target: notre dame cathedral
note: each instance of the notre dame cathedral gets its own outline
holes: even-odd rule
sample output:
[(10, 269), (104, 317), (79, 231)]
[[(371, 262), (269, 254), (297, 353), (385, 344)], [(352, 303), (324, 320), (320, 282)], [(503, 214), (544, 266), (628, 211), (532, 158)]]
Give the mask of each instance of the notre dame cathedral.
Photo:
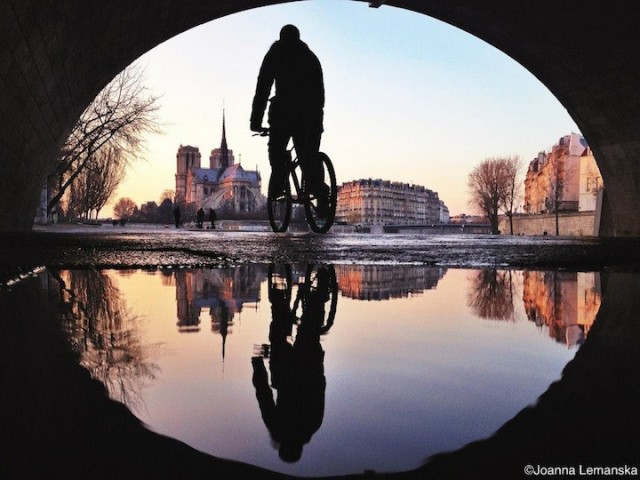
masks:
[(206, 211), (210, 208), (223, 211), (242, 212), (251, 212), (263, 208), (266, 203), (266, 198), (261, 192), (261, 177), (259, 172), (244, 170), (240, 164), (236, 164), (232, 149), (228, 148), (226, 139), (225, 116), (223, 111), (222, 138), (220, 148), (213, 149), (209, 158), (209, 168), (201, 168), (201, 155), (198, 147), (180, 145), (176, 156), (177, 164), (175, 196), (176, 203), (183, 204), (193, 204), (197, 210), (200, 206)]

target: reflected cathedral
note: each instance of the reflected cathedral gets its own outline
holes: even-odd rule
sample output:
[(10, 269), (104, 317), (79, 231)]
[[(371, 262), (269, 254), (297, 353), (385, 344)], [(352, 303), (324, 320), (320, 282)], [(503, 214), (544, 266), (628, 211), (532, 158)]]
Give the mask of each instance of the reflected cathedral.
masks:
[(231, 334), (235, 316), (241, 313), (243, 306), (248, 303), (257, 304), (260, 300), (260, 284), (266, 276), (266, 270), (264, 266), (255, 264), (250, 264), (231, 269), (206, 269), (180, 270), (175, 273), (177, 310), (177, 326), (180, 332), (195, 332), (200, 331), (201, 327), (200, 317), (202, 310), (208, 310), (211, 321), (211, 332), (222, 335), (223, 347), (223, 356), (227, 335)]

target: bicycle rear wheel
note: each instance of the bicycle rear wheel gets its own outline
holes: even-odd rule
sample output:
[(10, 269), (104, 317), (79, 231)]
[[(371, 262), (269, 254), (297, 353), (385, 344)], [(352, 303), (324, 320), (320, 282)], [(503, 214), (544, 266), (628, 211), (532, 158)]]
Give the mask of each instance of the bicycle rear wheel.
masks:
[(307, 198), (304, 204), (307, 221), (311, 229), (317, 233), (326, 233), (331, 227), (335, 218), (337, 199), (337, 189), (335, 171), (331, 161), (325, 153), (319, 151), (318, 159), (322, 164), (324, 181), (327, 188), (325, 192), (320, 193), (316, 193), (309, 192), (305, 182), (304, 188)]
[(274, 232), (283, 232), (287, 230), (291, 218), (292, 204), (291, 194), (289, 182), (282, 182), (281, 178), (274, 178), (273, 173), (269, 180), (267, 200), (267, 205), (268, 215), (271, 227)]

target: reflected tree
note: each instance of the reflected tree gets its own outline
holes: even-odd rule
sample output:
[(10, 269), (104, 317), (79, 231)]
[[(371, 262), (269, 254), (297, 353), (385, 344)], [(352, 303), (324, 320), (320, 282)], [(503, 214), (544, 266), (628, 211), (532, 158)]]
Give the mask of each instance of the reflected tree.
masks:
[(512, 272), (509, 270), (483, 269), (476, 272), (470, 278), (470, 287), (468, 295), (468, 304), (473, 310), (475, 314), (481, 318), (497, 320), (514, 320), (513, 283)]
[(138, 407), (142, 402), (142, 391), (147, 381), (155, 378), (158, 366), (150, 361), (151, 346), (142, 344), (139, 318), (130, 311), (121, 295), (120, 291), (106, 272), (98, 270), (70, 270), (52, 273), (59, 285), (63, 309), (63, 326), (73, 349), (80, 357), (80, 364), (89, 371), (92, 377), (102, 382), (107, 390), (110, 397), (123, 403), (132, 408)]

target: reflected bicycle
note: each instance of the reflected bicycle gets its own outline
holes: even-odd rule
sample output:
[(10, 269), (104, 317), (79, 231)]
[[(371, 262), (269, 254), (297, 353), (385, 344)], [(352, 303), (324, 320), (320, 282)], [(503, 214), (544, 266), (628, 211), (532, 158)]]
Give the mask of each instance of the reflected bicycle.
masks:
[[(321, 264), (308, 264), (303, 280), (294, 281), (291, 264), (270, 264), (268, 270), (268, 290), (269, 300), (272, 306), (278, 303), (283, 303), (285, 307), (279, 313), (286, 316), (279, 319), (285, 321), (288, 325), (290, 336), (293, 326), (299, 327), (303, 322), (316, 321), (320, 322), (317, 326), (319, 335), (326, 335), (333, 326), (336, 314), (339, 293), (336, 273), (333, 265)], [(265, 358), (270, 358), (271, 344), (264, 344), (254, 345), (254, 356)], [(294, 299), (293, 294), (294, 285), (298, 288)], [(324, 309), (328, 307), (328, 311)]]

